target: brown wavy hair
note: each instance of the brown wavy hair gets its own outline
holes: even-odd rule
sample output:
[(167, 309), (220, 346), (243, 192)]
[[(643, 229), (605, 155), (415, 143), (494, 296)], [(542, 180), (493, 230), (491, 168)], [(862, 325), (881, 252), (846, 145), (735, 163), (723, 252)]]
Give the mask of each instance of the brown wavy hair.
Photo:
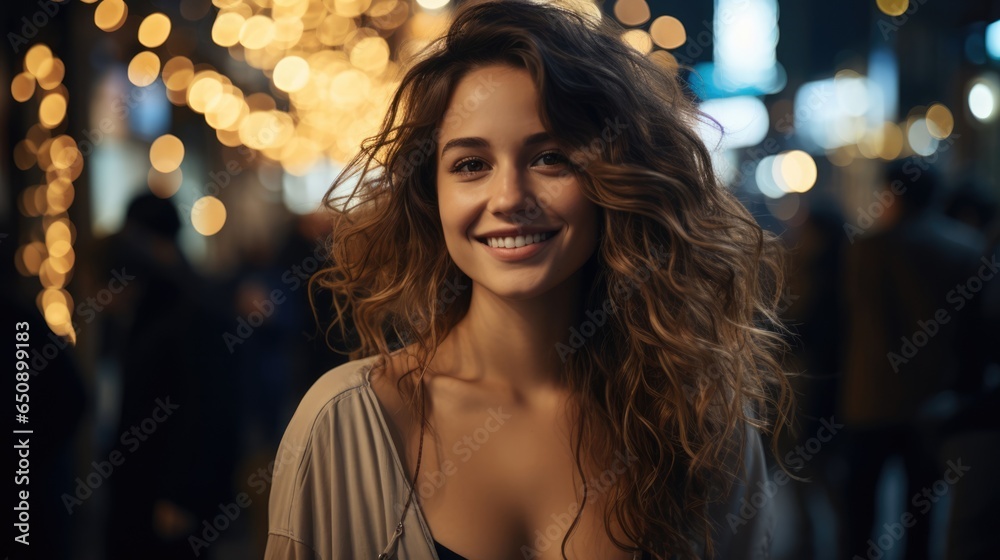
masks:
[[(496, 63), (528, 70), (540, 94), (539, 113), (543, 125), (572, 156), (571, 170), (585, 196), (601, 208), (599, 246), (584, 267), (587, 295), (578, 312), (579, 326), (610, 302), (615, 309), (582, 345), (566, 345), (563, 380), (574, 396), (574, 451), (579, 474), (612, 464), (616, 453), (630, 456), (630, 465), (606, 491), (605, 527), (613, 515), (629, 539), (661, 559), (713, 554), (708, 505), (726, 495), (735, 477), (748, 425), (769, 433), (781, 431), (789, 416), (793, 395), (779, 361), (786, 345), (777, 311), (783, 287), (783, 256), (779, 240), (763, 230), (713, 173), (709, 152), (694, 128), (705, 119), (687, 94), (676, 72), (660, 66), (621, 41), (621, 27), (552, 5), (518, 0), (467, 3), (459, 8), (447, 33), (424, 49), (406, 69), (377, 134), (366, 139), (324, 197), (323, 205), (334, 216), (328, 264), (311, 279), (333, 293), (334, 323), (351, 343), (350, 360), (378, 354), (381, 364), (401, 345), (414, 345), (420, 366), (417, 380), (396, 385), (425, 427), (422, 375), (439, 343), (467, 311), (472, 289), (447, 291), (444, 284), (471, 285), (446, 251), (436, 197), (436, 148), (441, 124), (456, 84), (471, 70)], [(334, 196), (334, 190), (351, 180), (358, 181), (349, 196)], [(579, 519), (579, 512), (562, 543), (562, 552)], [(613, 543), (625, 550), (633, 548), (609, 533)]]

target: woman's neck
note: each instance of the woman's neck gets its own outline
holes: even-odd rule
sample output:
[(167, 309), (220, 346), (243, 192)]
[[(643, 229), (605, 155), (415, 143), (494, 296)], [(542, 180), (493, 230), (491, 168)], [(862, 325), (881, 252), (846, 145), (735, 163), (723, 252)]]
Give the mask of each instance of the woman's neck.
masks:
[(478, 285), (473, 285), (469, 310), (443, 341), (434, 359), (439, 367), (462, 379), (482, 382), (487, 386), (494, 386), (515, 397), (528, 398), (533, 394), (563, 390), (562, 374), (566, 355), (574, 349), (571, 340), (574, 327), (578, 333), (581, 326), (575, 324), (578, 309), (583, 298), (579, 275), (574, 275), (560, 286), (536, 298), (521, 300), (502, 299)]

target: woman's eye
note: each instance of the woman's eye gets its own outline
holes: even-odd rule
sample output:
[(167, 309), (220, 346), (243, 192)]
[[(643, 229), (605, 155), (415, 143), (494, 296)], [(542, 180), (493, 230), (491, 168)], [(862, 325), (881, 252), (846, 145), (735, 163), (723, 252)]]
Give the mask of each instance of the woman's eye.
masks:
[(548, 152), (542, 155), (535, 161), (541, 161), (547, 166), (553, 166), (563, 164), (568, 162), (567, 158), (558, 152)]
[[(478, 172), (483, 170), (482, 167), (476, 167), (484, 165), (482, 161), (474, 158), (468, 158), (470, 159), (459, 160), (452, 169), (452, 173), (463, 174), (469, 174)], [(465, 170), (462, 169), (469, 166), (473, 166), (469, 169)]]

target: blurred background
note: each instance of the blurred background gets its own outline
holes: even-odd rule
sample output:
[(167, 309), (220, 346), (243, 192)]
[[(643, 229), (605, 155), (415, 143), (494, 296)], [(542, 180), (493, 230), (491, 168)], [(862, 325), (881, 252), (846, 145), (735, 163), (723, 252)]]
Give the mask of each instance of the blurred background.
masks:
[[(3, 316), (33, 374), (16, 390), (15, 430), (30, 430), (30, 484), (15, 478), (15, 491), (30, 489), (30, 524), (31, 549), (37, 558), (259, 558), (266, 540), (268, 491), (276, 446), (299, 398), (318, 376), (346, 360), (327, 346), (345, 348), (336, 331), (325, 339), (329, 301), (306, 281), (325, 261), (328, 221), (317, 209), (321, 196), (364, 137), (375, 132), (405, 60), (445, 29), (458, 2), (444, 0), (25, 0), (1, 5), (7, 43), (2, 49), (0, 224)], [(795, 434), (780, 441), (782, 462), (810, 482), (791, 480), (773, 465), (774, 483), (748, 493), (741, 520), (769, 502), (777, 508), (774, 558), (1000, 558), (1000, 483), (1000, 285), (998, 201), (1000, 197), (1000, 1), (842, 0), (833, 3), (780, 0), (571, 0), (572, 8), (623, 24), (623, 41), (685, 78), (703, 111), (725, 128), (702, 127), (720, 176), (766, 228), (780, 235), (791, 250), (790, 279), (780, 307), (795, 334), (789, 365), (799, 397)], [(15, 543), (10, 556), (26, 557)]]

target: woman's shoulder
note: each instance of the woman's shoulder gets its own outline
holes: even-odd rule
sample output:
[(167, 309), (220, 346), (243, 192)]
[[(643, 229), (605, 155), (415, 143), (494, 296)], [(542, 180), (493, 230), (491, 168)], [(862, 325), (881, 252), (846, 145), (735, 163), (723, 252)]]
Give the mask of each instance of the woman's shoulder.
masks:
[(365, 394), (369, 371), (378, 363), (378, 356), (348, 361), (329, 370), (316, 380), (301, 400), (285, 431), (275, 456), (269, 504), (269, 537), (267, 558), (350, 558), (370, 544), (380, 542), (395, 521), (392, 506), (396, 486), (387, 440), (380, 435), (382, 430), (376, 406)]
[(358, 390), (365, 384), (367, 371), (376, 363), (377, 355), (350, 361), (334, 367), (322, 374), (309, 388), (300, 401), (293, 416), (292, 423), (310, 418), (314, 418), (331, 404)]
[(342, 419), (350, 419), (354, 416), (351, 409), (365, 410), (361, 395), (367, 373), (376, 357), (370, 357), (350, 361), (332, 368), (319, 377), (300, 400), (284, 431), (279, 447), (274, 468), (275, 475), (285, 475), (287, 471), (294, 471), (314, 453), (314, 446), (329, 446), (336, 436), (334, 432), (362, 428), (357, 422), (343, 422)]

